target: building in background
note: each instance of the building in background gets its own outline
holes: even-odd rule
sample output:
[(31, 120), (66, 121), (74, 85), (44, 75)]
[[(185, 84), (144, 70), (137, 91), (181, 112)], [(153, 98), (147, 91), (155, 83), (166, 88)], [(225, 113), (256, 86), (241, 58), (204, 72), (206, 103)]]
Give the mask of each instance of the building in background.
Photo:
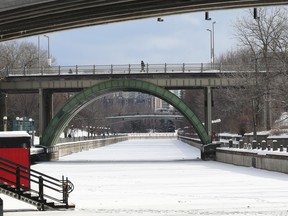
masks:
[[(173, 110), (175, 108), (173, 107), (165, 101), (159, 98), (155, 97), (154, 96), (154, 100), (152, 100), (153, 102), (152, 106), (154, 111), (161, 109)], [(170, 90), (170, 92), (171, 92), (180, 98), (181, 96), (181, 90)]]

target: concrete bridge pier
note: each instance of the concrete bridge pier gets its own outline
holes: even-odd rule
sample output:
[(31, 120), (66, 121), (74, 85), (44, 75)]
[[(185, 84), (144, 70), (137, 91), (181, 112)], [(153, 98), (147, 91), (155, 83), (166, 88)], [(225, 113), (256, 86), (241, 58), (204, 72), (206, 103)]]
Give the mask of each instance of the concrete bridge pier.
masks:
[(39, 89), (39, 134), (41, 138), (42, 136), (44, 131), (47, 127), (53, 117), (53, 92), (49, 90)]
[[(4, 129), (4, 121), (3, 117), (6, 116), (7, 118), (7, 93), (3, 92), (0, 92), (0, 119), (1, 117), (0, 122), (1, 122), (0, 125), (0, 130), (3, 131)], [(7, 125), (7, 121), (6, 119), (6, 123)]]
[(204, 89), (205, 93), (205, 125), (206, 130), (209, 136), (211, 137), (212, 133), (212, 105), (213, 107), (212, 88), (209, 86)]

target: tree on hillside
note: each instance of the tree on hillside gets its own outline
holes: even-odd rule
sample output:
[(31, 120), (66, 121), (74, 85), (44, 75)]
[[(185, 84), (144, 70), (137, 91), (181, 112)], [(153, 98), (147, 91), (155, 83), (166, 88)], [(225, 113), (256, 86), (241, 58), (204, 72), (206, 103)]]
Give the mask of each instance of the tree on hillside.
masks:
[(34, 67), (38, 67), (39, 62), (41, 67), (42, 66), (48, 66), (47, 57), (47, 51), (45, 50), (40, 49), (40, 53), (39, 54), (40, 59), (38, 62), (38, 47), (34, 45), (35, 44), (29, 42), (25, 42), (25, 41), (20, 43), (16, 41), (12, 41), (12, 42), (1, 43), (0, 46), (0, 68), (2, 68), (7, 67), (13, 69), (17, 68), (30, 67), (28, 68)]
[[(28, 67), (29, 68), (33, 67), (37, 68), (39, 63), (44, 66), (47, 65), (47, 54), (46, 50), (40, 50), (40, 61), (38, 61), (38, 48), (33, 43), (12, 41), (13, 42), (0, 43), (0, 71), (4, 72), (7, 68), (12, 69)], [(38, 126), (38, 94), (5, 94), (7, 103), (8, 110), (4, 113), (2, 109), (0, 114), (3, 116), (7, 114), (9, 126), (9, 130), (12, 124), (12, 120), (18, 117), (26, 117), (33, 118)]]
[[(241, 49), (228, 52), (220, 57), (220, 60), (223, 65), (228, 64), (234, 65), (234, 70), (239, 71), (232, 76), (239, 81), (239, 88), (229, 89), (226, 96), (230, 96), (230, 100), (234, 100), (235, 107), (240, 107), (246, 104), (246, 112), (250, 113), (253, 122), (254, 132), (264, 123), (266, 130), (271, 128), (272, 113), (271, 109), (275, 99), (279, 97), (279, 92), (277, 84), (286, 69), (285, 63), (287, 56), (286, 49), (287, 51), (287, 20), (286, 9), (280, 8), (274, 8), (272, 9), (259, 9), (259, 19), (253, 19), (253, 10), (248, 10), (248, 16), (239, 18), (235, 23), (235, 35), (238, 40)], [(254, 73), (241, 73), (241, 71), (254, 71)], [(251, 85), (251, 80), (254, 80), (254, 85)]]

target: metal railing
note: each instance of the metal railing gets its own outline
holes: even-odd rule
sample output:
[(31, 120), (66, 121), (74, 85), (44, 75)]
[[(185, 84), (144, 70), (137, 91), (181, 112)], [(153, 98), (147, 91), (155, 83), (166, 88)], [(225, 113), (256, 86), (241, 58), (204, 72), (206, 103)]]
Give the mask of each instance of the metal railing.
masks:
[[(255, 66), (243, 65), (228, 65), (216, 64), (212, 65), (209, 63), (192, 63), (172, 64), (168, 64), (146, 64), (143, 68), (141, 64), (105, 65), (86, 65), (64, 66), (57, 66), (30, 68), (26, 67), (13, 69), (11, 68), (5, 68), (1, 69), (0, 73), (0, 77), (21, 76), (43, 76), (72, 75), (102, 75), (115, 74), (113, 75), (122, 74), (140, 74), (151, 73), (155, 74), (172, 73), (212, 73), (235, 72), (255, 72)], [(259, 67), (257, 71), (263, 71), (264, 69)]]
[[(38, 196), (38, 202), (43, 204), (41, 207), (41, 210), (44, 210), (44, 204), (48, 202), (46, 199), (57, 202), (57, 203), (61, 203), (68, 206), (68, 198), (69, 194), (73, 191), (74, 187), (72, 183), (66, 177), (66, 179), (62, 176), (61, 180), (54, 178), (24, 166), (13, 162), (4, 158), (0, 158), (0, 168), (3, 175), (0, 176), (0, 182), (4, 182), (9, 186), (16, 188), (16, 193), (18, 193), (19, 199), (23, 191), (29, 191), (33, 193)], [(62, 194), (61, 198), (57, 198), (53, 195), (49, 195), (45, 192), (54, 192)], [(31, 188), (31, 183), (35, 184), (37, 188)], [(24, 184), (23, 185), (23, 181), (28, 183)], [(4, 177), (8, 176), (9, 178)]]

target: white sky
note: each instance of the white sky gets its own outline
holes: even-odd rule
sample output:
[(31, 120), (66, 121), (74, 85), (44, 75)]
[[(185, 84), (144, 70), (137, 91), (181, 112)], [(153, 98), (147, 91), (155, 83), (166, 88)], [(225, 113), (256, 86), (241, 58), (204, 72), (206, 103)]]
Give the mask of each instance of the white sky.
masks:
[[(50, 39), (50, 51), (57, 61), (56, 65), (82, 65), (105, 64), (129, 64), (138, 63), (142, 60), (148, 63), (193, 63), (210, 62), (210, 33), (205, 29), (212, 28), (212, 22), (216, 20), (215, 29), (215, 56), (216, 56), (236, 46), (233, 36), (233, 30), (232, 25), (236, 18), (246, 15), (247, 9), (239, 9), (237, 10), (211, 11), (210, 14), (211, 21), (206, 21), (204, 12), (186, 14), (163, 17), (164, 22), (157, 22), (157, 18), (153, 18), (133, 21), (123, 22), (65, 31), (48, 34)], [(47, 38), (41, 36), (41, 47), (47, 50)], [(37, 43), (37, 36), (25, 39)]]

